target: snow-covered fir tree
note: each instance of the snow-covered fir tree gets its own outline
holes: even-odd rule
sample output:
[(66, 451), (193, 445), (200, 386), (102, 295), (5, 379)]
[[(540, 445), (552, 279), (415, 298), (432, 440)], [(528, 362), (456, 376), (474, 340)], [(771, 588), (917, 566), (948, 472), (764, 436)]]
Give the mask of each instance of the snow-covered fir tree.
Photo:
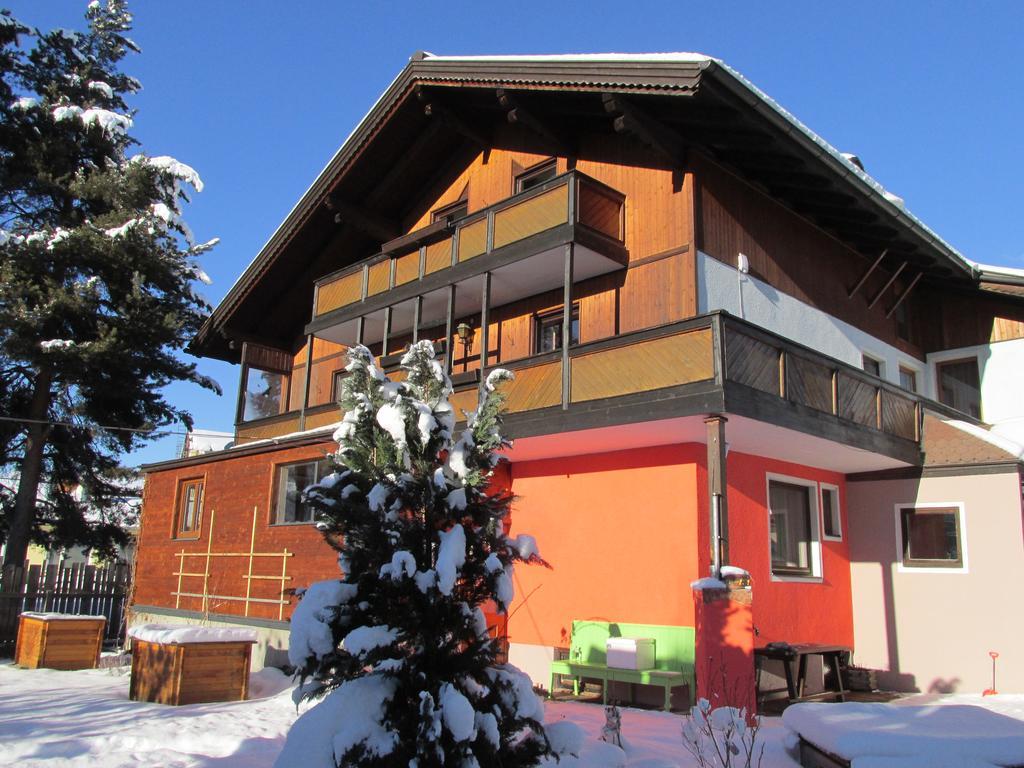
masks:
[(310, 728), (332, 728), (333, 759), (338, 766), (410, 766), (414, 768), (534, 765), (550, 751), (543, 727), (543, 706), (526, 675), (511, 665), (494, 663), (498, 645), (489, 635), (482, 607), (491, 601), (504, 613), (513, 599), (512, 569), (515, 562), (542, 562), (532, 536), (506, 537), (504, 525), (511, 498), (508, 492), (489, 488), (499, 449), (506, 444), (501, 433), (503, 397), (496, 387), (512, 374), (497, 369), (487, 377), (477, 412), (468, 414), (466, 429), (455, 437), (450, 382), (429, 341), (413, 344), (402, 361), (405, 381), (389, 381), (365, 346), (350, 348), (341, 402), (346, 414), (336, 434), (335, 472), (305, 491), (327, 542), (338, 551), (343, 578), (315, 583), (304, 594), (293, 615), (289, 655), (302, 677), (312, 679), (303, 689), (307, 697), (327, 697), (296, 723), (278, 766), (317, 764), (308, 736)]
[[(103, 512), (126, 491), (115, 481), (119, 454), (142, 443), (144, 430), (178, 421), (190, 424), (189, 416), (164, 400), (160, 389), (170, 382), (186, 380), (217, 391), (217, 386), (176, 354), (197, 331), (209, 307), (195, 291), (195, 280), (207, 280), (196, 259), (216, 241), (197, 244), (181, 216), (187, 189), (203, 189), (196, 171), (170, 157), (143, 154), (130, 135), (134, 114), (125, 101), (142, 86), (119, 68), (122, 59), (137, 48), (127, 35), (133, 20), (123, 0), (92, 0), (86, 8), (87, 30), (39, 32), (0, 11), (0, 412), (10, 419), (0, 423), (0, 470), (17, 481), (0, 492), (0, 536), (6, 537), (5, 565), (21, 565), (30, 539), (103, 548), (124, 539), (116, 518)], [(92, 520), (64, 490), (83, 486), (98, 517)], [(57, 490), (41, 504), (40, 483)]]

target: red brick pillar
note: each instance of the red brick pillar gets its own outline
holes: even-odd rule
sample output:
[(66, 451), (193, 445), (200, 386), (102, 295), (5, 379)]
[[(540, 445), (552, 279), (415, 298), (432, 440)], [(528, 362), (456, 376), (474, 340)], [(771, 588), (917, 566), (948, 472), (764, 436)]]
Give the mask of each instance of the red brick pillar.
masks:
[(726, 588), (705, 586), (712, 580), (705, 579), (695, 583), (694, 591), (696, 623), (695, 653), (697, 684), (697, 697), (707, 699), (713, 709), (722, 706), (745, 708), (749, 718), (756, 710), (754, 655), (754, 641), (751, 588), (733, 580)]

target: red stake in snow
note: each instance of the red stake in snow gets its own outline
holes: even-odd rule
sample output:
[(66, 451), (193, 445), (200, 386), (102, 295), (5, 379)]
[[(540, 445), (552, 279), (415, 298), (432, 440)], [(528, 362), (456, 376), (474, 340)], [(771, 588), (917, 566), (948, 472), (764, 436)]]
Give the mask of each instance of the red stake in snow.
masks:
[(993, 695), (997, 694), (995, 678), (996, 676), (996, 660), (1000, 654), (995, 651), (989, 651), (989, 655), (992, 660), (992, 687), (983, 691), (983, 696)]

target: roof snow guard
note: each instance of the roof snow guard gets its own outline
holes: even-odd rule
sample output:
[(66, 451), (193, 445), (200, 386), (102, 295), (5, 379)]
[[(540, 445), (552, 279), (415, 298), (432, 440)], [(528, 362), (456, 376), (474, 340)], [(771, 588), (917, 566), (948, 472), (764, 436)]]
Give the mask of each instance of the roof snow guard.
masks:
[[(299, 328), (308, 317), (313, 279), (373, 253), (381, 243), (354, 231), (342, 238), (351, 252), (326, 247), (339, 242), (336, 219), (325, 204), (330, 200), (357, 201), (376, 219), (405, 221), (424, 189), (445, 164), (489, 146), (493, 126), (509, 122), (495, 95), (496, 89), (514, 93), (535, 114), (566, 132), (609, 129), (611, 118), (601, 99), (617, 93), (680, 137), (686, 144), (751, 178), (792, 207), (867, 256), (890, 248), (932, 278), (977, 283), (979, 270), (906, 209), (903, 202), (735, 70), (718, 60), (698, 53), (547, 55), (543, 56), (438, 56), (418, 51), (363, 118), (214, 311), (191, 346), (195, 353), (237, 361), (236, 341), (256, 339), (289, 347), (296, 341), (281, 330)], [(272, 305), (295, 307), (267, 312)]]

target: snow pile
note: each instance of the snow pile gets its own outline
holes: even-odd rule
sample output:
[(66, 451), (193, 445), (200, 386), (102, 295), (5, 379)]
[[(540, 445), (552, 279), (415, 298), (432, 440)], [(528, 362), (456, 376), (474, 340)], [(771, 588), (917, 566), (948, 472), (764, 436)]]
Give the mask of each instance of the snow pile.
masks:
[(274, 765), (278, 768), (335, 768), (338, 757), (351, 748), (361, 744), (373, 756), (386, 756), (394, 749), (397, 738), (380, 724), (386, 703), (394, 694), (395, 682), (378, 677), (365, 677), (346, 682), (301, 716), (292, 726), (283, 749)]
[(442, 595), (451, 595), (459, 570), (465, 564), (466, 554), (466, 539), (464, 529), (460, 524), (456, 524), (449, 531), (440, 533), (441, 543), (436, 563), (437, 581), (437, 586)]
[(128, 636), (141, 641), (154, 643), (169, 644), (226, 642), (256, 642), (257, 634), (255, 630), (227, 627), (205, 627), (184, 625), (141, 624), (128, 629)]
[(39, 347), (45, 352), (49, 352), (55, 350), (66, 350), (74, 347), (76, 343), (74, 340), (60, 339), (54, 339), (50, 340), (45, 340), (39, 343)]
[(724, 590), (729, 588), (725, 582), (719, 579), (711, 577), (704, 577), (690, 583), (690, 588), (695, 591), (716, 590)]
[(336, 645), (330, 623), (335, 618), (340, 606), (352, 599), (357, 591), (355, 585), (345, 584), (336, 579), (315, 582), (306, 589), (293, 612), (290, 623), (289, 660), (293, 666), (302, 667), (312, 658), (320, 659), (335, 649)]
[(398, 631), (384, 625), (356, 627), (348, 632), (343, 641), (342, 646), (347, 652), (357, 656), (363, 656), (379, 648), (392, 646), (398, 638)]
[(23, 612), (19, 615), (43, 621), (60, 620), (86, 620), (107, 619), (102, 615), (72, 614), (41, 612)]
[(95, 107), (83, 108), (76, 105), (61, 105), (54, 108), (51, 113), (56, 122), (71, 120), (77, 120), (87, 127), (99, 126), (105, 134), (125, 134), (133, 125), (133, 120), (128, 116), (113, 111)]
[(844, 703), (825, 706), (802, 703), (789, 706), (782, 716), (786, 727), (821, 749), (850, 761), (853, 768), (951, 768), (958, 766), (985, 768), (1024, 764), (1024, 723), (978, 706), (953, 705), (935, 706), (896, 706), (874, 703)]

